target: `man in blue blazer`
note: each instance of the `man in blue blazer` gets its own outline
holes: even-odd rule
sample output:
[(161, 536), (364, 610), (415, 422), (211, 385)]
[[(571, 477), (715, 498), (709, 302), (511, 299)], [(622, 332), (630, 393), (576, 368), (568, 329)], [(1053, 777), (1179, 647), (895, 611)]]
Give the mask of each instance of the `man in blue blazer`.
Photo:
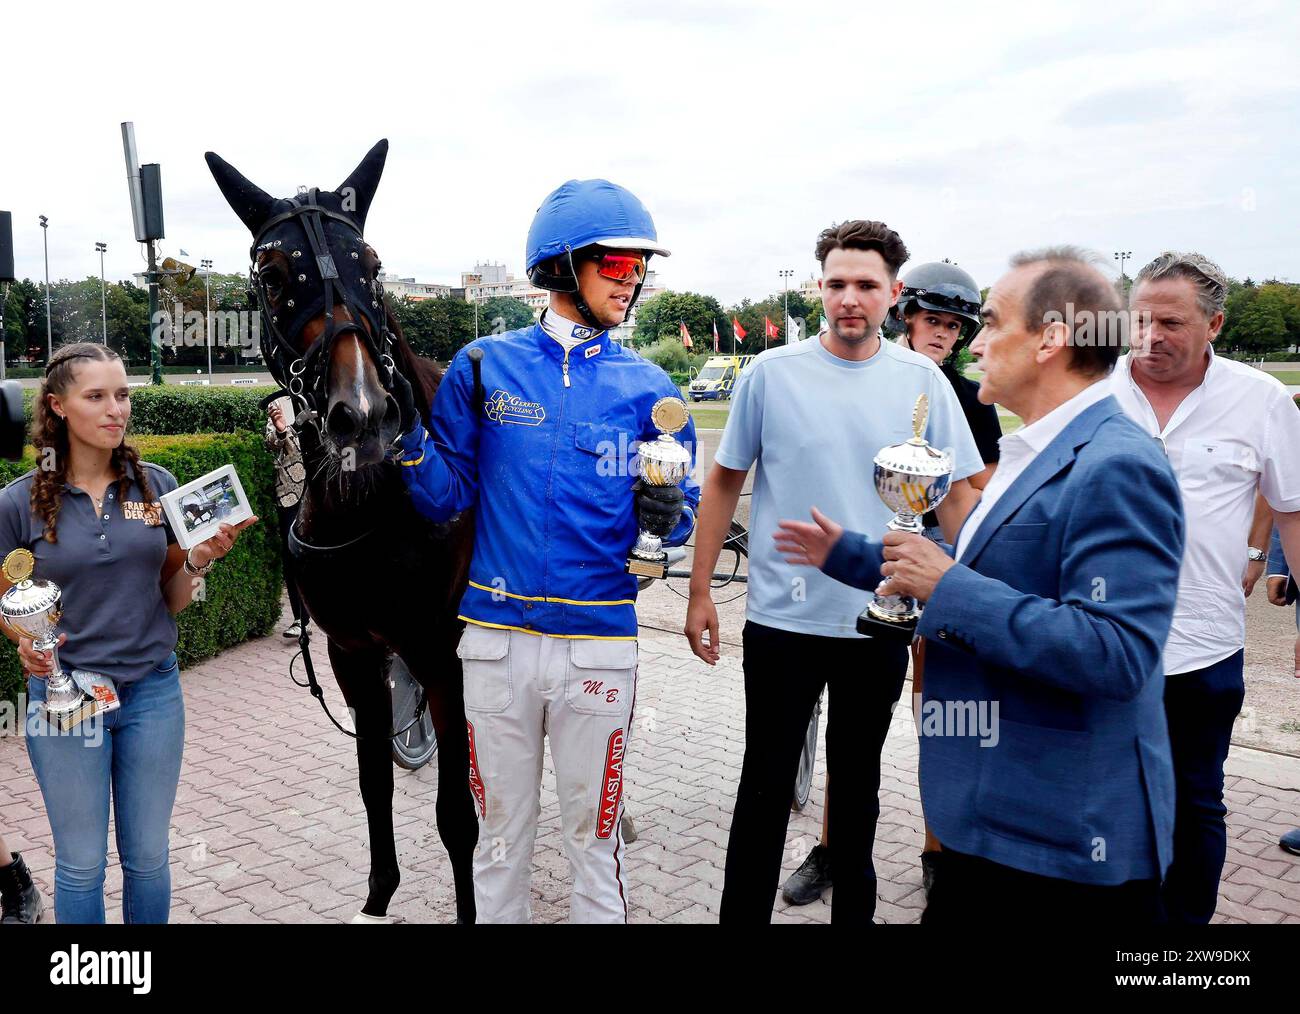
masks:
[(978, 397), (1020, 414), (1025, 426), (1001, 439), (1001, 463), (951, 548), (918, 536), (889, 532), (880, 543), (844, 530), (814, 508), (814, 522), (784, 521), (776, 537), (789, 562), (814, 565), (849, 585), (907, 594), (927, 603), (918, 631), (927, 641), (926, 677), (919, 719), (921, 789), (925, 813), (945, 852), (923, 919), (925, 923), (1160, 922), (1159, 884), (1171, 860), (1174, 785), (1163, 699), (1162, 650), (1171, 624), (1185, 537), (1179, 486), (1159, 444), (1126, 417), (1103, 383), (1117, 359), (1127, 326), (1114, 288), (1081, 250), (1056, 248), (1017, 256), (984, 305), (985, 326), (971, 347), (985, 371)]

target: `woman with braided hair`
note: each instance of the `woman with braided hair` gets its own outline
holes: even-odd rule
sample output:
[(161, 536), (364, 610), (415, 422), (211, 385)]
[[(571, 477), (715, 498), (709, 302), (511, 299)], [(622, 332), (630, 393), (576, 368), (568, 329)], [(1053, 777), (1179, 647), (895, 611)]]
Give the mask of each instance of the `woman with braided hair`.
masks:
[[(59, 923), (104, 923), (103, 893), (110, 800), (115, 814), (116, 841), (124, 876), (123, 907), (127, 923), (166, 923), (170, 905), (168, 832), (180, 771), (184, 731), (184, 711), (176, 654), (176, 614), (190, 603), (200, 576), (228, 552), (251, 519), (183, 552), (166, 522), (158, 497), (178, 487), (168, 470), (144, 461), (124, 438), (131, 410), (127, 377), (119, 355), (96, 343), (75, 343), (60, 347), (51, 358), (34, 406), (33, 433), (38, 466), (0, 490), (0, 556), (24, 547), (35, 555), (34, 577), (52, 580), (64, 593), (58, 656), (65, 672), (81, 669), (104, 674), (115, 681), (120, 707), (63, 733), (36, 716), (54, 662), (0, 619), (5, 635), (15, 642), (28, 679), (29, 705), (25, 739), (53, 831), (55, 850), (55, 917)], [(0, 577), (0, 592), (10, 585)]]

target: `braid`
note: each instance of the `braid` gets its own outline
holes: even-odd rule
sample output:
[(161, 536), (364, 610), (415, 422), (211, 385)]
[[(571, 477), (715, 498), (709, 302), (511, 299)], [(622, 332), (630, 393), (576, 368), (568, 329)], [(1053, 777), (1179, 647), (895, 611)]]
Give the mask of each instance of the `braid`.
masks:
[(70, 456), (67, 424), (50, 409), (44, 396), (47, 392), (48, 382), (42, 384), (38, 398), (34, 405), (32, 432), (32, 441), (37, 452), (37, 466), (31, 492), (32, 513), (43, 518), (45, 525), (44, 539), (51, 544), (57, 543), (56, 527), (63, 500), (62, 491), (67, 475), (67, 466)]

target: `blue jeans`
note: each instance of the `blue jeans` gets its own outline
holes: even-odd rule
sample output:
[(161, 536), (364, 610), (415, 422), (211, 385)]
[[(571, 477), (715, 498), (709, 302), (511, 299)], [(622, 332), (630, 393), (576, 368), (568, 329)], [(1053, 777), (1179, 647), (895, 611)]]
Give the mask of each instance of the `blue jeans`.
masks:
[(59, 733), (36, 714), (35, 703), (45, 701), (46, 680), (30, 676), (26, 740), (29, 756), (43, 796), (55, 843), (55, 914), (58, 924), (105, 923), (104, 885), (111, 795), (115, 817), (116, 841), (124, 876), (123, 906), (125, 923), (167, 923), (170, 908), (169, 829), (180, 773), (184, 735), (184, 705), (175, 653), (142, 679), (119, 687), (120, 709), (86, 721), (68, 733)]
[(1244, 649), (1206, 668), (1167, 677), (1164, 698), (1175, 778), (1176, 800), (1173, 859), (1161, 890), (1167, 921), (1174, 924), (1207, 924), (1217, 905), (1219, 882), (1226, 856), (1226, 808), (1223, 803), (1224, 769), (1234, 722), (1244, 701)]

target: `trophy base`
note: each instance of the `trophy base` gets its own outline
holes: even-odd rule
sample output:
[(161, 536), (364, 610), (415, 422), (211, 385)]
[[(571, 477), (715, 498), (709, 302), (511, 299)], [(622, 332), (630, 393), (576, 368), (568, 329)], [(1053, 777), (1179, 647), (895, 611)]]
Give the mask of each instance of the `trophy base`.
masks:
[(900, 619), (891, 619), (875, 612), (869, 606), (857, 617), (856, 628), (859, 633), (870, 637), (909, 643), (915, 638), (919, 616), (906, 616)]
[(113, 680), (102, 674), (74, 669), (70, 687), (72, 699), (59, 701), (54, 703), (44, 702), (38, 705), (38, 713), (51, 727), (67, 733), (94, 716), (117, 710), (121, 705)]
[(646, 560), (634, 556), (627, 559), (624, 572), (640, 577), (646, 577), (654, 579), (665, 579), (669, 567), (666, 553), (662, 560)]
[(54, 712), (41, 705), (38, 710), (41, 717), (49, 726), (62, 732), (69, 732), (97, 713), (98, 709), (96, 702), (85, 698), (70, 710)]

